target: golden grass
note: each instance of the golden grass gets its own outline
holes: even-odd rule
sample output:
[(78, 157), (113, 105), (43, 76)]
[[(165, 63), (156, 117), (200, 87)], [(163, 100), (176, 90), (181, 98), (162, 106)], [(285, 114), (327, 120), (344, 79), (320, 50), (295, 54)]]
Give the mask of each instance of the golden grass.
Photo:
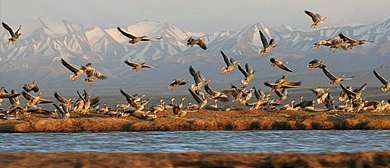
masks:
[(26, 167), (30, 168), (41, 167), (59, 167), (63, 168), (84, 167), (92, 167), (96, 168), (107, 167), (181, 167), (242, 167), (295, 167), (375, 167), (390, 167), (390, 151), (384, 151), (382, 152), (368, 152), (346, 153), (307, 154), (291, 153), (275, 154), (271, 153), (265, 154), (238, 154), (216, 153), (126, 153), (106, 153), (72, 152), (50, 153), (0, 153), (0, 165), (7, 167)]
[(253, 111), (238, 109), (234, 109), (231, 111), (216, 111), (204, 110), (200, 112), (190, 112), (185, 118), (178, 118), (173, 115), (171, 111), (165, 111), (158, 114), (158, 118), (152, 121), (141, 120), (133, 117), (126, 119), (107, 117), (100, 115), (79, 116), (76, 118), (64, 119), (60, 120), (56, 119), (34, 117), (22, 120), (10, 121), (4, 120), (0, 121), (0, 132), (80, 132), (87, 131), (94, 132), (117, 131), (185, 131), (208, 130), (310, 130), (314, 129), (321, 130), (344, 129), (344, 130), (355, 129), (390, 129), (390, 112), (375, 113), (371, 112), (364, 113), (326, 112), (283, 111)]

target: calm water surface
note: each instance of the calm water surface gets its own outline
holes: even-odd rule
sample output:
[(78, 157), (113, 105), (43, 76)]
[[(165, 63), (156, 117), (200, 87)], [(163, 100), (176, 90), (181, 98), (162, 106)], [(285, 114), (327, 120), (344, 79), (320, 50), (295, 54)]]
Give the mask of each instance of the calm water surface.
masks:
[(18, 133), (4, 133), (0, 134), (0, 152), (50, 152), (73, 151), (117, 152), (222, 152), (233, 152), (248, 153), (271, 152), (285, 152), (289, 151), (310, 153), (333, 152), (347, 152), (373, 150), (390, 150), (390, 131), (371, 131), (262, 131), (258, 132), (246, 131), (234, 132), (236, 131), (200, 131), (178, 132), (120, 132), (98, 133), (30, 133), (26, 134)]

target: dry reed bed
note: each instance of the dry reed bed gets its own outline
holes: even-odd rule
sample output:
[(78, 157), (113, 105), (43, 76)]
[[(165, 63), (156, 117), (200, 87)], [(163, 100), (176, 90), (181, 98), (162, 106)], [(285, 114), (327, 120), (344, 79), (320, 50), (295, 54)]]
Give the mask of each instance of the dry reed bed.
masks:
[(257, 111), (235, 110), (227, 112), (225, 111), (208, 111), (191, 112), (184, 118), (178, 118), (172, 115), (170, 111), (165, 111), (160, 114), (158, 118), (152, 121), (141, 120), (133, 117), (125, 119), (106, 117), (83, 117), (59, 120), (55, 119), (41, 118), (31, 118), (23, 120), (11, 121), (0, 121), (0, 132), (83, 132), (87, 131), (94, 132), (121, 131), (181, 131), (204, 130), (309, 130), (313, 129), (324, 130), (329, 130), (338, 129), (342, 130), (367, 129), (377, 129), (390, 130), (390, 113), (386, 112), (376, 113), (372, 112), (362, 113), (352, 113), (334, 112), (330, 113), (318, 112), (290, 111)]
[(384, 151), (382, 152), (372, 152), (340, 153), (310, 154), (289, 153), (275, 154), (270, 153), (266, 154), (239, 154), (217, 153), (104, 153), (72, 152), (50, 153), (0, 153), (0, 165), (11, 168), (16, 167), (40, 168), (44, 167), (79, 168), (87, 168), (92, 167), (96, 168), (107, 167), (117, 168), (132, 167), (227, 167), (273, 167), (277, 168), (288, 167), (316, 167), (314, 168), (327, 167), (390, 167), (390, 151)]

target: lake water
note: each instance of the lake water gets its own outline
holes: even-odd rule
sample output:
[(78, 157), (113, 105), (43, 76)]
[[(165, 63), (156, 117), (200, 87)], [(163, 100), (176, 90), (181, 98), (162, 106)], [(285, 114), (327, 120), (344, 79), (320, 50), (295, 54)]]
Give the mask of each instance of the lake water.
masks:
[(371, 130), (367, 131), (255, 131), (200, 131), (178, 132), (119, 132), (97, 133), (0, 133), (0, 152), (51, 152), (74, 151), (115, 152), (224, 152), (247, 153), (272, 152), (286, 152), (291, 151), (309, 153), (334, 152), (348, 152), (374, 150), (390, 150), (390, 131), (380, 131)]

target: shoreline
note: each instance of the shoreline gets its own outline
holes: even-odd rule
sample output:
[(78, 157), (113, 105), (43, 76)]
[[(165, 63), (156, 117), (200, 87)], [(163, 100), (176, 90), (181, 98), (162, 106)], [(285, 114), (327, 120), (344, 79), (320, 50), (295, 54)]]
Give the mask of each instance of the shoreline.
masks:
[(172, 111), (168, 110), (158, 114), (157, 118), (153, 120), (142, 120), (131, 116), (127, 119), (108, 117), (102, 117), (101, 115), (64, 119), (36, 118), (27, 118), (23, 120), (0, 120), (0, 133), (18, 133), (41, 132), (99, 132), (122, 131), (126, 132), (131, 131), (184, 131), (217, 130), (233, 130), (237, 131), (248, 130), (390, 130), (390, 111), (376, 112), (353, 113), (339, 112), (317, 112), (295, 111), (253, 111), (243, 110), (221, 111), (213, 111), (207, 110), (199, 112), (192, 112), (183, 118), (178, 118), (172, 115)]
[(9, 167), (60, 167), (64, 168), (71, 167), (390, 167), (390, 151), (377, 151), (375, 152), (334, 153), (313, 154), (299, 153), (250, 153), (246, 154), (242, 153), (199, 153), (195, 152), (183, 153), (117, 153), (83, 152), (69, 152), (47, 153), (0, 153), (0, 164)]

